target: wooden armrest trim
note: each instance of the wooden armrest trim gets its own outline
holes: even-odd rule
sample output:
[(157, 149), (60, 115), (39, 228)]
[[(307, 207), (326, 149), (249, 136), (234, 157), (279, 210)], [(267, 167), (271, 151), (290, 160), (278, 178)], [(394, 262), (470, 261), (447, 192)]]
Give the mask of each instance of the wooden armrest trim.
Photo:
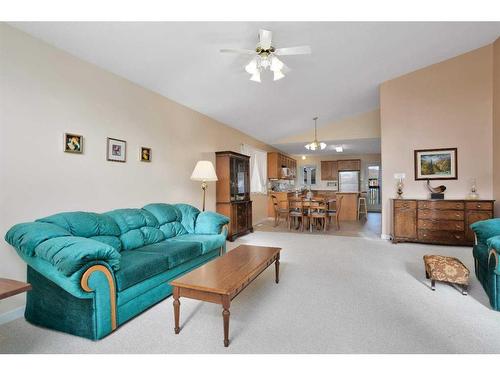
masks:
[(108, 282), (110, 293), (110, 302), (111, 318), (111, 322), (112, 330), (115, 330), (117, 326), (116, 313), (116, 294), (114, 280), (112, 275), (108, 268), (102, 265), (94, 265), (85, 271), (82, 276), (81, 283), (82, 288), (87, 292), (91, 292), (93, 291), (88, 284), (88, 280), (92, 273), (97, 272), (102, 272), (106, 277)]

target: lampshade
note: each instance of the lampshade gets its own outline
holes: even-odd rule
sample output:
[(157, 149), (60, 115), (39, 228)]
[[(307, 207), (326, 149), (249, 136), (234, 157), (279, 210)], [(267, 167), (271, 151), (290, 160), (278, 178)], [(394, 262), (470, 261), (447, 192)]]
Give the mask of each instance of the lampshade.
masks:
[(191, 180), (198, 181), (217, 181), (218, 179), (212, 162), (203, 160), (202, 161), (198, 161), (193, 171), (191, 176)]
[(276, 81), (285, 77), (285, 75), (279, 70), (275, 71), (274, 72), (274, 81)]
[(261, 81), (260, 77), (260, 73), (259, 71), (255, 71), (257, 72), (253, 73), (250, 79), (251, 81), (258, 82), (260, 83)]

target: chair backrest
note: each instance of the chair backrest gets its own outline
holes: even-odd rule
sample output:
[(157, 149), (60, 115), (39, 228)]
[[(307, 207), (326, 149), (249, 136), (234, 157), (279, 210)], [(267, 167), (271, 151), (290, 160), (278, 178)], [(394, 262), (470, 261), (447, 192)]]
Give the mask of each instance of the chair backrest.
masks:
[(289, 205), (289, 209), (292, 210), (302, 210), (304, 205), (304, 203), (302, 199), (292, 198), (294, 199), (290, 199), (288, 203)]
[(310, 205), (310, 209), (313, 210), (319, 211), (323, 211), (327, 210), (327, 207), (326, 200), (322, 199), (319, 199), (311, 201)]
[(276, 195), (272, 194), (271, 197), (275, 211), (278, 207), (278, 199)]
[(342, 206), (342, 201), (343, 197), (342, 195), (338, 196), (337, 194), (336, 199), (336, 212), (337, 218), (339, 214)]

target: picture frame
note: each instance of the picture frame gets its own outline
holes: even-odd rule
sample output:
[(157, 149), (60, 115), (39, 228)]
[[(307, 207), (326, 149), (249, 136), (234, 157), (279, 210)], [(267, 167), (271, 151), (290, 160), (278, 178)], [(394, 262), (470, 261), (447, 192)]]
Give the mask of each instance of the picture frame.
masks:
[(140, 150), (140, 161), (145, 162), (151, 162), (152, 154), (152, 149), (148, 147), (141, 147)]
[(107, 140), (107, 160), (115, 162), (126, 162), (126, 142), (127, 141), (108, 137)]
[(63, 148), (64, 152), (78, 154), (82, 154), (83, 152), (83, 136), (81, 135), (76, 134), (72, 133), (64, 133), (63, 138)]
[(458, 167), (457, 148), (439, 148), (435, 149), (430, 149), (414, 150), (415, 180), (454, 180), (458, 179)]

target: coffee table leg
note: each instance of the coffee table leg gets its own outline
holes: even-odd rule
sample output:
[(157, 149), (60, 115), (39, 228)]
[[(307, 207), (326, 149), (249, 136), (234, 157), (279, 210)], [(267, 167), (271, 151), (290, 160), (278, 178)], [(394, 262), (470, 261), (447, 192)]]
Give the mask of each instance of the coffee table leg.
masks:
[(230, 310), (229, 312), (230, 305), (230, 301), (228, 296), (224, 296), (226, 297), (223, 297), (223, 311), (222, 316), (223, 314), (224, 334), (224, 347), (228, 347), (229, 343), (229, 326)]
[(174, 302), (173, 300), (174, 312), (175, 329), (174, 327), (175, 334), (178, 334), (180, 331), (179, 323), (180, 309), (179, 293), (179, 289), (178, 287), (174, 287), (173, 294)]
[(278, 252), (278, 254), (275, 263), (275, 282), (278, 283), (279, 283), (279, 272), (280, 260), (280, 256)]

